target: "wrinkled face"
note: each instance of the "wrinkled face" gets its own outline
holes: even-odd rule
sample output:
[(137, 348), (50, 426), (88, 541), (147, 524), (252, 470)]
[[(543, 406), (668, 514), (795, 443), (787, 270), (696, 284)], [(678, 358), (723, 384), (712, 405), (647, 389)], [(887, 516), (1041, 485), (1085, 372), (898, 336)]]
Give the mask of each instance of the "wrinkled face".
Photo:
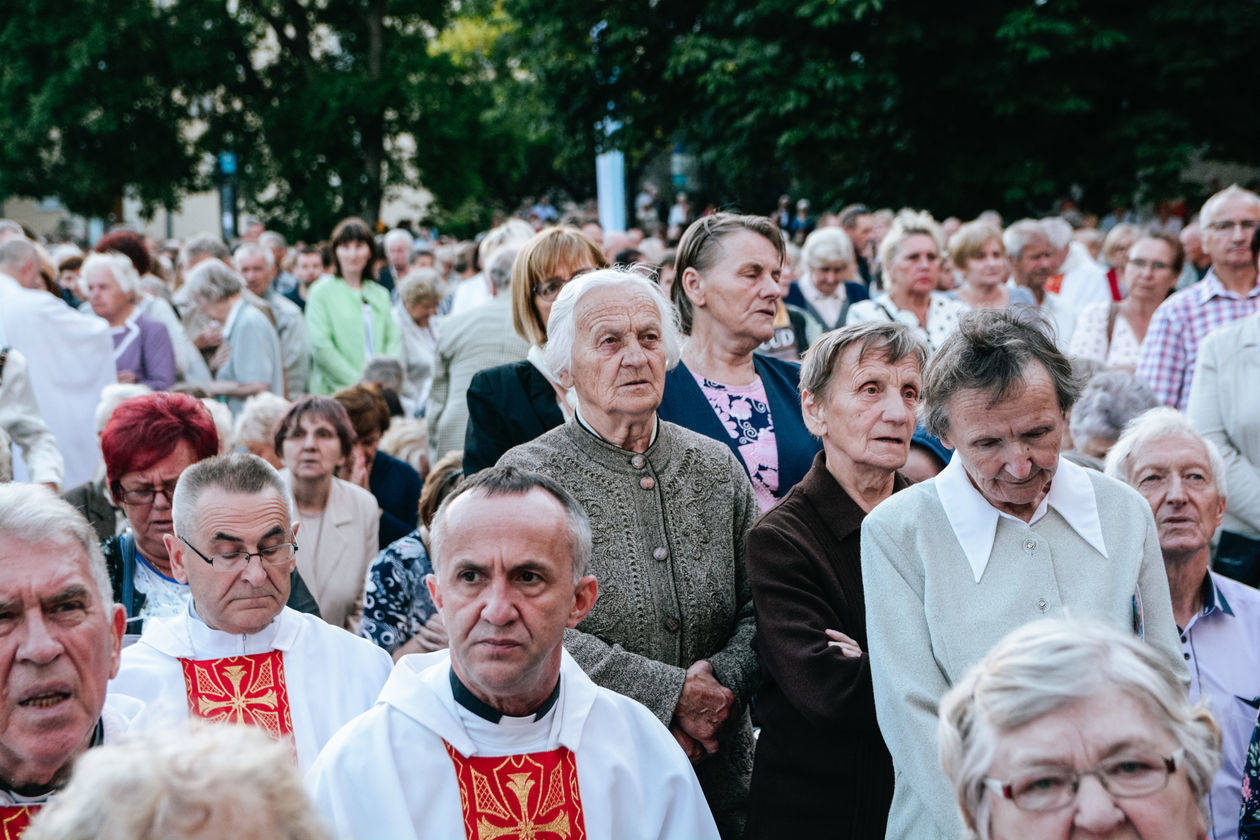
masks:
[(250, 291), (256, 295), (261, 296), (268, 290), (276, 274), (276, 269), (268, 263), (265, 256), (260, 253), (251, 254), (238, 256), (235, 260), (238, 272), (242, 275)]
[(98, 265), (91, 268), (86, 278), (88, 298), (94, 313), (100, 317), (109, 320), (126, 314), (132, 308), (131, 297), (124, 293), (111, 272), (104, 266)]
[(90, 573), (86, 551), (74, 541), (33, 544), (0, 535), (0, 683), (4, 691), (0, 703), (0, 780), (18, 786), (44, 785), (68, 772), (69, 762), (89, 745), (105, 699), (107, 681), (117, 673), (125, 617), (121, 607), (103, 602)]
[[(1047, 714), (1028, 724), (999, 735), (994, 759), (986, 776), (1026, 787), (1038, 779), (1065, 768), (1080, 771), (1094, 770), (1100, 762), (1125, 761), (1144, 764), (1171, 755), (1178, 747), (1171, 734), (1144, 706), (1115, 688)], [(1024, 811), (993, 790), (985, 791), (992, 807), (990, 829), (993, 840), (1182, 840), (1204, 837), (1205, 827), (1183, 768), (1179, 766), (1168, 778), (1166, 787), (1150, 795), (1118, 798), (1107, 791), (1096, 776), (1082, 776), (1074, 803), (1057, 810), (1042, 812)]]
[(1054, 272), (1057, 256), (1048, 239), (1041, 237), (1032, 237), (1025, 246), (1019, 257), (1013, 264), (1016, 282), (1032, 288), (1041, 288)]
[(386, 248), (386, 253), (389, 264), (394, 268), (404, 271), (408, 265), (411, 251), (411, 245), (406, 239), (400, 238), (391, 239)]
[(298, 255), (294, 274), (299, 281), (305, 284), (311, 283), (320, 277), (323, 272), (322, 260), (319, 254), (308, 254), (304, 253)]
[(1202, 551), (1205, 563), (1212, 536), (1221, 522), (1227, 501), (1216, 486), (1206, 448), (1200, 441), (1179, 435), (1150, 440), (1130, 455), (1128, 480), (1150, 503), (1157, 527), (1161, 548), (1166, 558), (1192, 556)]
[(583, 416), (599, 430), (604, 431), (628, 420), (645, 421), (653, 416), (662, 398), (665, 376), (666, 354), (659, 311), (652, 299), (642, 292), (629, 292), (623, 287), (603, 287), (584, 293), (575, 310), (576, 331), (569, 374), (561, 376), (562, 384), (573, 386), (578, 394)]
[(1027, 521), (1048, 492), (1056, 470), (1066, 416), (1059, 408), (1051, 375), (1040, 363), (1028, 363), (1023, 374), (1023, 387), (994, 404), (992, 391), (982, 389), (964, 389), (953, 394), (948, 402), (949, 429), (942, 441), (957, 453), (970, 481), (994, 508)]
[(801, 400), (807, 429), (822, 439), (829, 467), (834, 468), (838, 462), (892, 472), (905, 464), (915, 427), (921, 388), (921, 374), (917, 360), (911, 356), (890, 364), (885, 352), (871, 351), (859, 362), (860, 343), (848, 346), (836, 363), (825, 393), (820, 400), (807, 392)]
[[(165, 536), (173, 532), (171, 497), (178, 479), (184, 470), (196, 462), (195, 452), (189, 442), (181, 440), (171, 454), (145, 469), (124, 474), (119, 480), (123, 493), (119, 501), (131, 524), (140, 554), (162, 571), (167, 568), (167, 555), (164, 540)], [(126, 501), (128, 490), (155, 491), (152, 500), (147, 503), (134, 503)]]
[(574, 586), (570, 537), (562, 504), (546, 492), (536, 489), (522, 495), (488, 497), (475, 490), (458, 498), (447, 511), (440, 556), (435, 559), (439, 578), (429, 577), (429, 589), (448, 630), (452, 665), (459, 679), (482, 700), (508, 714), (522, 714), (538, 706), (553, 689), (558, 676), (564, 628), (576, 626), (590, 610), (596, 595), (595, 577), (587, 576)]
[(778, 253), (771, 242), (755, 232), (742, 230), (721, 238), (718, 259), (702, 273), (688, 267), (682, 278), (688, 295), (696, 309), (695, 318), (708, 317), (722, 333), (741, 339), (755, 348), (774, 336), (774, 321), (781, 292), (778, 282), (782, 266)]
[(332, 476), (334, 470), (344, 458), (339, 437), (333, 424), (322, 417), (308, 412), (300, 417), (293, 430), (284, 440), (282, 456), (285, 466), (295, 478), (318, 481)]
[(1124, 272), (1124, 281), (1129, 295), (1158, 303), (1164, 299), (1176, 284), (1179, 275), (1173, 269), (1174, 252), (1169, 244), (1159, 239), (1145, 238), (1140, 240), (1130, 249)]
[[(264, 565), (259, 557), (251, 557), (243, 568), (228, 571), (206, 562), (175, 536), (166, 538), (174, 578), (188, 583), (196, 612), (209, 627), (231, 634), (256, 633), (269, 624), (285, 605), (290, 592), (290, 575), (296, 562), (296, 554), (284, 565)], [(272, 489), (258, 494), (231, 493), (217, 487), (210, 487), (200, 497), (194, 534), (185, 536), (189, 543), (208, 558), (216, 554), (244, 551), (253, 553), (284, 543), (294, 542), (296, 530), (289, 520), (289, 512), (283, 497)]]
[(343, 274), (347, 273), (355, 275), (361, 274), (366, 268), (371, 256), (371, 249), (367, 243), (361, 240), (350, 240), (336, 246), (335, 253)]
[(1215, 219), (1202, 230), (1203, 247), (1214, 265), (1236, 268), (1244, 268), (1252, 265), (1250, 243), (1260, 219), (1260, 206), (1242, 197), (1232, 197), (1221, 204), (1215, 215)]
[(1001, 240), (995, 237), (984, 242), (977, 254), (967, 259), (965, 273), (966, 282), (970, 285), (983, 288), (992, 288), (1005, 282), (1009, 271), (1009, 267)]
[(891, 263), (887, 268), (889, 275), (889, 290), (892, 295), (918, 294), (923, 296), (936, 288), (939, 275), (940, 263), (939, 249), (932, 237), (924, 234), (916, 234), (907, 237), (898, 247)]
[(841, 283), (848, 277), (852, 267), (844, 261), (829, 261), (810, 267), (810, 279), (815, 288), (823, 295), (829, 295), (835, 292)]

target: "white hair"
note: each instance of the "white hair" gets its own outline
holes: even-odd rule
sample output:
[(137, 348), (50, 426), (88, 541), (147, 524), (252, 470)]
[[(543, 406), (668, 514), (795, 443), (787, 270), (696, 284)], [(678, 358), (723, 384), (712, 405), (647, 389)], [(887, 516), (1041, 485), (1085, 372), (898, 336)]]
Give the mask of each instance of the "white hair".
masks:
[(407, 242), (409, 251), (414, 247), (414, 238), (410, 232), (400, 228), (395, 228), (386, 233), (383, 239), (383, 245), (387, 248), (394, 241), (399, 241), (404, 240)]
[(198, 264), (188, 275), (185, 285), (189, 294), (195, 299), (211, 303), (218, 303), (242, 292), (247, 287), (244, 279), (231, 267), (217, 259), (207, 259)]
[(261, 392), (250, 397), (245, 401), (235, 422), (234, 437), (236, 444), (262, 443), (269, 447), (273, 446), (275, 430), (291, 406), (290, 401), (279, 395), (269, 392)]
[(596, 289), (614, 287), (625, 287), (625, 297), (638, 293), (649, 298), (656, 307), (660, 316), (663, 342), (666, 352), (666, 369), (672, 369), (680, 359), (682, 342), (678, 314), (659, 286), (637, 271), (614, 267), (586, 273), (566, 284), (552, 305), (547, 326), (548, 341), (544, 349), (544, 361), (554, 376), (571, 370), (573, 348), (577, 333), (576, 314), (577, 305), (583, 295)]
[(271, 268), (275, 268), (275, 260), (274, 255), (271, 249), (262, 245), (261, 240), (257, 243), (244, 243), (237, 248), (233, 255), (233, 264), (240, 271), (240, 261), (243, 257), (258, 256), (263, 256), (267, 266)]
[(152, 393), (152, 389), (145, 385), (137, 383), (110, 383), (103, 387), (94, 414), (95, 427), (98, 435), (102, 434), (112, 414), (119, 404), (128, 399)]
[(939, 253), (945, 250), (945, 239), (943, 231), (928, 211), (917, 212), (909, 209), (901, 211), (895, 216), (887, 234), (879, 245), (879, 256), (881, 264), (886, 268), (894, 262), (899, 248), (910, 236), (927, 235), (934, 241)]
[(117, 252), (92, 253), (82, 263), (78, 281), (81, 292), (87, 297), (88, 293), (88, 278), (90, 273), (99, 268), (108, 271), (124, 294), (133, 298), (140, 292), (140, 277), (129, 257)]
[(1061, 250), (1071, 243), (1073, 236), (1073, 229), (1070, 223), (1061, 217), (1056, 216), (1042, 219), (1042, 227), (1052, 246), (1057, 250)]
[(1106, 474), (1123, 482), (1130, 483), (1130, 472), (1135, 452), (1155, 441), (1178, 437), (1199, 442), (1204, 446), (1216, 488), (1222, 498), (1227, 496), (1226, 469), (1224, 459), (1215, 444), (1197, 432), (1186, 415), (1170, 407), (1160, 406), (1149, 410), (1131, 420), (1125, 427), (1118, 440), (1108, 453), (1105, 465)]
[(814, 267), (830, 262), (842, 262), (851, 265), (855, 262), (855, 252), (851, 239), (841, 227), (823, 227), (815, 230), (807, 236), (800, 251), (800, 256), (807, 273)]
[(233, 451), (235, 443), (233, 433), (233, 419), (230, 409), (223, 403), (211, 398), (201, 398), (201, 402), (212, 418), (219, 438), (219, 454), (224, 454)]
[(991, 801), (984, 783), (1003, 735), (1073, 704), (1117, 689), (1142, 706), (1185, 752), (1183, 768), (1190, 788), (1201, 809), (1219, 762), (1220, 731), (1205, 703), (1192, 707), (1166, 654), (1134, 636), (1093, 620), (1047, 619), (1026, 624), (1010, 633), (945, 694), (940, 704), (938, 734), (940, 760), (969, 826), (981, 840), (989, 840)]
[(1033, 241), (1037, 239), (1044, 239), (1049, 243), (1049, 237), (1042, 222), (1034, 219), (1022, 219), (1011, 224), (1002, 234), (1003, 246), (1012, 260), (1020, 260), (1023, 250)]
[(1216, 219), (1216, 215), (1224, 203), (1232, 199), (1244, 199), (1260, 209), (1260, 197), (1254, 192), (1240, 187), (1235, 183), (1213, 195), (1204, 203), (1199, 215), (1200, 228), (1208, 228)]
[(107, 607), (113, 602), (112, 589), (101, 548), (93, 528), (74, 506), (54, 495), (46, 488), (38, 485), (6, 483), (0, 485), (0, 536), (32, 545), (81, 546), (85, 553), (89, 575), (96, 587), (103, 606)]

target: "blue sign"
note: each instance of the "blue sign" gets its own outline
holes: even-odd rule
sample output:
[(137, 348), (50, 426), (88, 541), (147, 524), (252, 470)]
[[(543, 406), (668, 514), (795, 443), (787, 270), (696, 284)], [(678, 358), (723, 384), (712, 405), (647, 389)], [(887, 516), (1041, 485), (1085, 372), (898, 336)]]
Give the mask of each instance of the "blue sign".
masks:
[(227, 175), (235, 174), (237, 170), (237, 159), (234, 152), (221, 152), (219, 155), (219, 167), (222, 174)]

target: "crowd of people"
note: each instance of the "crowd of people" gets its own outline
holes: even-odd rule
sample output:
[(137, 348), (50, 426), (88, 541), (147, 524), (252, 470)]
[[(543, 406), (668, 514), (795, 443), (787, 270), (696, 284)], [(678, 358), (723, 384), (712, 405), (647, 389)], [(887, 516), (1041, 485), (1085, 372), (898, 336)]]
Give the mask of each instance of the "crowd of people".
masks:
[(971, 221), (851, 205), (816, 218), (785, 195), (769, 217), (692, 208), (681, 193), (662, 224), (652, 184), (635, 201), (637, 229), (617, 233), (541, 201), (468, 243), (344, 218), (324, 241), (294, 244), (254, 223), (233, 247), (211, 235), (162, 244), (122, 227), (82, 250), (0, 219), (0, 838), (334, 838), (921, 838), (1138, 837), (1182, 840), (1260, 838), (1260, 413), (1248, 393), (1260, 380), (1260, 196), (1233, 185), (1210, 196), (1196, 216), (1003, 219), (991, 210)]

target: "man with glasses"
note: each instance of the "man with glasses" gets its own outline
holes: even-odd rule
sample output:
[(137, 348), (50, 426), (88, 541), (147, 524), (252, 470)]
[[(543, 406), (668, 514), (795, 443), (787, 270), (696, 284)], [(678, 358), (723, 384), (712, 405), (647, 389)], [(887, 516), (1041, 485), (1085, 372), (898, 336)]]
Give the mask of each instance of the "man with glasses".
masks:
[(1207, 334), (1218, 327), (1255, 312), (1260, 301), (1260, 289), (1257, 285), (1257, 259), (1254, 242), (1260, 222), (1260, 195), (1233, 185), (1207, 199), (1200, 214), (1203, 248), (1212, 260), (1212, 267), (1202, 281), (1173, 295), (1154, 312), (1143, 343), (1136, 374), (1146, 381), (1162, 403), (1184, 411), (1187, 405), (1199, 345)]
[(182, 614), (148, 621), (138, 642), (124, 651), (121, 668), (110, 692), (142, 700), (147, 708), (133, 723), (137, 730), (160, 729), (196, 717), (211, 721), (252, 724), (294, 744), (298, 764), (305, 769), (340, 726), (373, 704), (393, 665), (389, 655), (375, 645), (317, 619), (285, 607), (296, 558), (298, 535), (288, 491), (278, 471), (255, 455), (235, 454), (207, 459), (183, 470), (172, 499), (174, 533), (164, 537), (174, 578), (189, 585), (191, 600)]

